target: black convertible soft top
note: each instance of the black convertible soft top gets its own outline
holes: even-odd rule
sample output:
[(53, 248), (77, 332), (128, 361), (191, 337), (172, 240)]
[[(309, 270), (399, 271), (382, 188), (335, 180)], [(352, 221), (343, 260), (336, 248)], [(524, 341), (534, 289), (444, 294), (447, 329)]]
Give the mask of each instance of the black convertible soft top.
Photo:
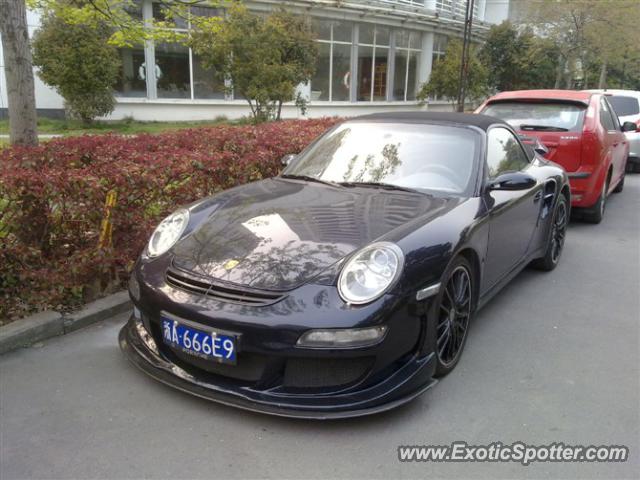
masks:
[(399, 122), (426, 123), (453, 123), (474, 126), (486, 131), (490, 126), (498, 124), (510, 128), (508, 124), (502, 120), (495, 117), (479, 114), (444, 112), (400, 111), (402, 112), (391, 112), (371, 114), (360, 116), (349, 120), (358, 120), (391, 122), (395, 121)]

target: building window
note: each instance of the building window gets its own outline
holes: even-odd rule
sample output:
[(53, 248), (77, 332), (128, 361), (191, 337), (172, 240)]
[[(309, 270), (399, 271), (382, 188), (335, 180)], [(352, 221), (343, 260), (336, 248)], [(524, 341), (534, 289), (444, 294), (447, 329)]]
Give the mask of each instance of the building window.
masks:
[(146, 86), (146, 73), (145, 52), (143, 48), (124, 48), (119, 50), (121, 62), (119, 77), (114, 89), (117, 95), (123, 97), (146, 97), (147, 93)]
[(197, 55), (193, 54), (192, 57), (192, 75), (193, 93), (194, 99), (225, 99), (225, 85), (216, 78), (212, 70), (204, 68), (201, 60)]
[[(151, 41), (144, 47), (120, 49), (122, 65), (120, 78), (114, 88), (117, 96), (126, 97), (167, 98), (178, 99), (225, 99), (225, 85), (216, 80), (213, 71), (205, 69), (200, 60), (189, 48), (179, 44), (165, 43), (155, 43)], [(166, 17), (161, 3), (145, 0), (132, 3), (131, 15), (138, 18), (138, 14), (147, 21), (151, 17), (158, 21), (165, 21)], [(176, 31), (187, 32), (190, 28), (189, 16), (220, 16), (224, 14), (223, 9), (200, 6), (190, 6), (187, 18), (177, 17), (173, 19), (176, 26)], [(151, 58), (155, 59), (154, 67), (150, 68)]]
[(420, 55), (421, 39), (420, 33), (407, 31), (396, 31), (395, 40), (395, 57), (393, 99), (403, 101), (415, 100), (416, 96), (418, 66), (418, 59)]
[(311, 81), (311, 101), (349, 101), (351, 70), (352, 23), (322, 20), (315, 20), (313, 26), (317, 40), (319, 52), (314, 76)]
[(444, 57), (445, 55), (448, 42), (448, 37), (444, 35), (439, 34), (435, 34), (433, 42), (432, 61), (432, 65), (435, 65), (436, 62)]
[(390, 31), (387, 27), (375, 26), (371, 24), (361, 24), (359, 28), (358, 51), (358, 68), (357, 97), (358, 101), (363, 101), (386, 100), (387, 96), (387, 85)]
[[(436, 0), (436, 10), (439, 14), (443, 14), (449, 16), (461, 17), (464, 19), (466, 14), (466, 10), (467, 0)], [(479, 2), (475, 2), (473, 9), (473, 17), (478, 19), (479, 7)]]
[(157, 94), (158, 98), (165, 98), (188, 99), (192, 97), (191, 91), (190, 72), (190, 53), (188, 48), (178, 44), (155, 44), (155, 56), (156, 66), (155, 73)]
[[(444, 59), (448, 42), (448, 37), (444, 35), (439, 34), (435, 34), (434, 37), (432, 55), (432, 69), (435, 67), (437, 62)], [(430, 97), (431, 100), (442, 100), (442, 97), (435, 95), (437, 96)]]

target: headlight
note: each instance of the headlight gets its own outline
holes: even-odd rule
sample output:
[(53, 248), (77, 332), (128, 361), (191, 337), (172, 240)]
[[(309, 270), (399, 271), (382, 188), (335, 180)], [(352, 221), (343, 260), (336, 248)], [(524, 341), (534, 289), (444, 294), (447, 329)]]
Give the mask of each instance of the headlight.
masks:
[(178, 240), (182, 235), (189, 221), (189, 211), (185, 209), (180, 209), (163, 220), (154, 231), (149, 241), (147, 252), (149, 257), (156, 257), (168, 251)]
[(376, 299), (386, 291), (398, 277), (402, 269), (404, 261), (403, 253), (397, 245), (387, 242), (380, 242), (364, 248), (349, 260), (343, 269), (338, 280), (338, 288), (340, 295), (345, 302), (353, 304), (364, 304)]

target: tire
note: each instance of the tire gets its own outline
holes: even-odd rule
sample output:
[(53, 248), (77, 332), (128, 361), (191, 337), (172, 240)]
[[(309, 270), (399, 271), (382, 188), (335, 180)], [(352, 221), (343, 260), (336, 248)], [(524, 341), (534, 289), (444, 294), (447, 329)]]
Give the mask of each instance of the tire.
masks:
[(583, 217), (586, 222), (595, 224), (599, 224), (603, 220), (606, 204), (607, 194), (610, 178), (609, 176), (603, 184), (603, 188), (600, 196), (595, 204), (589, 209), (584, 211)]
[(624, 187), (625, 177), (625, 173), (623, 173), (622, 177), (618, 183), (613, 191), (613, 193), (619, 193), (623, 191)]
[(452, 262), (443, 276), (442, 286), (437, 298), (435, 308), (435, 330), (434, 349), (436, 356), (436, 366), (435, 377), (443, 377), (453, 370), (461, 357), (467, 337), (469, 326), (475, 310), (474, 295), (476, 290), (473, 268), (467, 259), (462, 256), (457, 256)]
[(551, 220), (550, 231), (544, 256), (533, 261), (532, 266), (537, 269), (544, 271), (550, 271), (556, 268), (559, 262), (562, 252), (565, 240), (567, 226), (569, 218), (569, 209), (567, 201), (564, 195), (560, 194), (555, 206)]

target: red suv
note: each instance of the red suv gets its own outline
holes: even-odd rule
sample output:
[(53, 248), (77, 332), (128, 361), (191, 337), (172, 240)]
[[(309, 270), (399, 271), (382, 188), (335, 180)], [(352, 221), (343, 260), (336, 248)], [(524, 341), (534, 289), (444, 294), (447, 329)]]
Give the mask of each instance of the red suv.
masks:
[(524, 91), (503, 92), (488, 99), (475, 112), (497, 117), (506, 121), (523, 136), (536, 137), (548, 150), (545, 157), (563, 166), (568, 173), (570, 181), (572, 206), (580, 208), (585, 219), (598, 224), (603, 218), (606, 199), (610, 192), (619, 192), (623, 190), (626, 161), (629, 154), (629, 146), (618, 120), (605, 95), (597, 93), (562, 90), (532, 90)]

